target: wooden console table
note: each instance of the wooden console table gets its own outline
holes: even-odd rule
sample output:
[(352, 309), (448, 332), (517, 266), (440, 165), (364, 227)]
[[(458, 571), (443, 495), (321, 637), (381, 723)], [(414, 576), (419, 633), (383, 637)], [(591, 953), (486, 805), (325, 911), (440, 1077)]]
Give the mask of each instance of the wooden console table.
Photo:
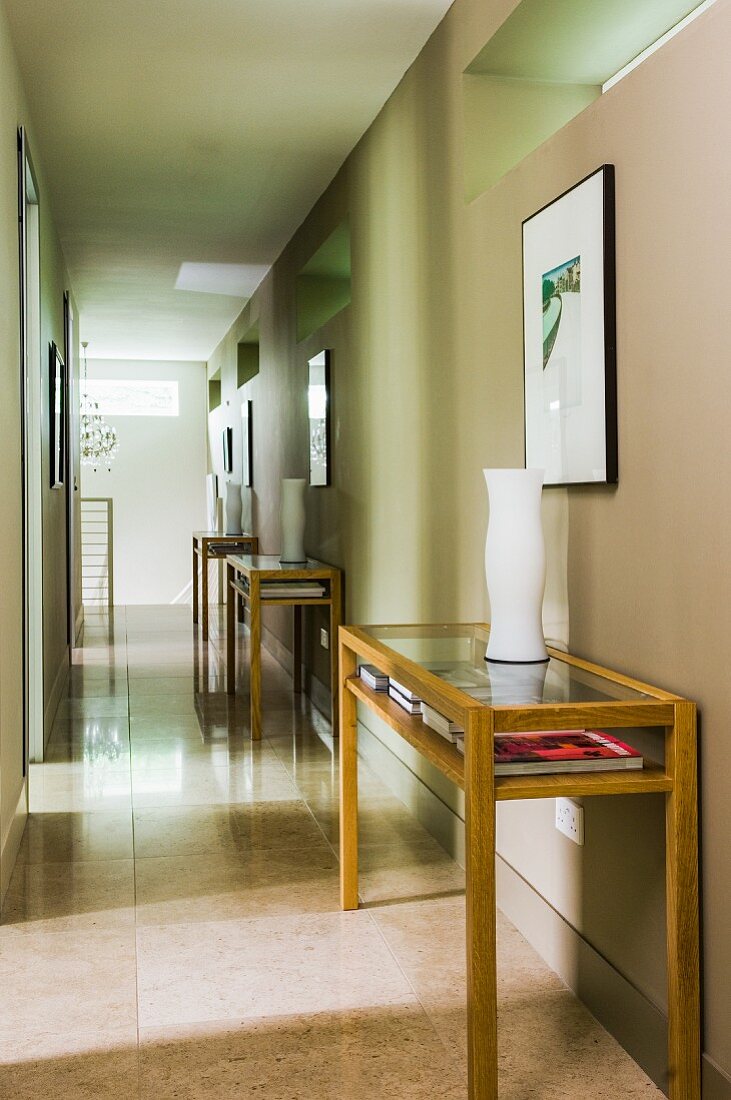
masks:
[[(340, 569), (312, 559), (305, 563), (293, 565), (281, 563), (277, 555), (228, 555), (227, 559), (227, 692), (234, 695), (236, 678), (236, 601), (240, 596), (250, 609), (250, 674), (251, 740), (260, 740), (262, 728), (261, 703), (261, 608), (268, 606), (292, 606), (294, 610), (294, 692), (301, 692), (301, 660), (302, 608), (309, 606), (328, 606), (330, 610), (331, 719), (333, 735), (337, 736), (338, 645), (337, 640), (342, 610), (342, 574)], [(304, 582), (320, 582), (325, 589), (324, 596), (314, 598), (298, 595), (276, 596), (266, 587), (272, 583)]]
[[(489, 627), (477, 625), (342, 627), (340, 633), (340, 811), (341, 901), (343, 910), (358, 909), (357, 702), (369, 708), (465, 792), (468, 1052), (469, 1100), (495, 1100), (498, 1094), (497, 1046), (495, 895), (495, 801), (504, 800), (664, 793), (666, 804), (666, 859), (669, 1083), (671, 1100), (700, 1100), (700, 1015), (696, 714), (695, 703), (552, 649), (549, 663), (538, 665), (487, 664), (484, 660)], [(664, 732), (664, 766), (645, 761), (643, 770), (494, 777), (493, 740), (496, 733), (595, 728), (661, 727)], [(357, 676), (358, 658), (378, 667), (465, 730), (464, 757), (456, 747), (384, 694), (373, 691)], [(488, 701), (478, 701), (449, 682), (461, 668), (484, 679)]]
[(201, 566), (202, 628), (202, 639), (208, 641), (208, 621), (209, 615), (208, 592), (208, 561), (213, 560), (223, 560), (234, 548), (241, 549), (245, 548), (252, 554), (258, 554), (258, 538), (248, 533), (230, 535), (208, 531), (196, 531), (192, 536), (193, 588), (193, 624), (199, 623), (199, 588), (198, 575), (199, 557)]

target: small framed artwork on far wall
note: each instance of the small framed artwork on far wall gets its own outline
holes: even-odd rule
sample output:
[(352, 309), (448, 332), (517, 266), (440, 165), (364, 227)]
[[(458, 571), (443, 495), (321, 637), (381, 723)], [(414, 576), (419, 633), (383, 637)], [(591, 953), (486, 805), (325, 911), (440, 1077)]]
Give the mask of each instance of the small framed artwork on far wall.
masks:
[(326, 349), (308, 361), (308, 412), (309, 434), (309, 485), (322, 487), (331, 485), (330, 399), (331, 352)]
[(224, 473), (230, 473), (233, 471), (233, 429), (230, 427), (225, 427), (222, 433), (223, 463)]
[(54, 489), (63, 487), (66, 462), (67, 430), (66, 425), (67, 419), (66, 406), (67, 379), (64, 361), (55, 343), (51, 342), (49, 350), (49, 403), (50, 425), (50, 487)]
[(525, 438), (526, 466), (545, 469), (545, 485), (616, 484), (618, 476), (617, 438), (614, 165), (605, 164), (523, 222), (523, 263)]

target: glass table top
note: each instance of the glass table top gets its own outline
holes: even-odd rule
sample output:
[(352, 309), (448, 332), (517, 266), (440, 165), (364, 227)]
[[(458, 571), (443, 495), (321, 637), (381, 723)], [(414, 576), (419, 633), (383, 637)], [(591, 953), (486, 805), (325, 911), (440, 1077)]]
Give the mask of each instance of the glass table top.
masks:
[(654, 696), (577, 667), (557, 657), (551, 657), (547, 662), (531, 664), (511, 664), (485, 661), (489, 632), (483, 626), (471, 624), (459, 625), (392, 626), (364, 626), (360, 630), (452, 685), (490, 706), (526, 704), (557, 704), (610, 701), (652, 701)]
[(254, 570), (288, 572), (295, 571), (300, 572), (328, 570), (333, 567), (314, 559), (308, 559), (304, 562), (298, 563), (286, 563), (281, 561), (279, 555), (261, 555), (233, 554), (228, 556), (234, 561), (239, 563), (247, 569)]

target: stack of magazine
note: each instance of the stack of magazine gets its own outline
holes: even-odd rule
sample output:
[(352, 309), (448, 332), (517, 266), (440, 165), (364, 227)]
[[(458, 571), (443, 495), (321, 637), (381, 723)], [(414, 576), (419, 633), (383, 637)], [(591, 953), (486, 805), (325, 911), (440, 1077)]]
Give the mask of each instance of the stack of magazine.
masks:
[[(509, 735), (496, 735), (495, 740), (495, 776), (597, 772), (636, 769), (642, 769), (644, 761), (640, 753), (612, 735), (598, 730), (548, 731)], [(463, 739), (456, 746), (464, 753)]]
[(462, 741), (464, 737), (464, 731), (462, 727), (451, 721), (446, 717), (426, 703), (422, 703), (422, 718), (424, 723), (440, 734), (446, 739), (454, 743)]
[(393, 699), (405, 710), (413, 716), (422, 714), (422, 701), (418, 696), (403, 685), (391, 677), (389, 679), (388, 694)]
[(376, 692), (388, 692), (389, 678), (375, 666), (371, 664), (361, 664), (359, 667), (359, 675), (366, 685)]
[(325, 586), (314, 581), (290, 582), (267, 581), (260, 584), (260, 594), (262, 598), (294, 598), (313, 599), (322, 598), (325, 593)]

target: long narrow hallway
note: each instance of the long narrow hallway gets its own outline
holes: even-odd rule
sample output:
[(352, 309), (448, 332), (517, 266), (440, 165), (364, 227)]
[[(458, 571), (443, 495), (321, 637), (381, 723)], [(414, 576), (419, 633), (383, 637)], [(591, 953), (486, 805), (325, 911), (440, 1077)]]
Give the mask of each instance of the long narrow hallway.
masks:
[[(192, 634), (189, 607), (131, 607), (87, 618), (83, 647), (76, 651), (67, 699), (61, 705), (44, 764), (31, 769), (31, 815), (0, 928), (0, 980), (4, 1008), (0, 1031), (0, 1096), (11, 1098), (244, 1098), (275, 1100), (371, 1097), (465, 1097), (463, 872), (366, 766), (361, 774), (363, 908), (355, 914), (339, 912), (337, 870), (337, 758), (325, 719), (291, 693), (289, 676), (265, 655), (265, 740), (250, 744), (245, 690), (231, 701), (224, 692), (221, 635), (215, 622), (208, 648)], [(661, 1095), (506, 921), (501, 920), (501, 1064), (507, 1097), (632, 1097)]]

